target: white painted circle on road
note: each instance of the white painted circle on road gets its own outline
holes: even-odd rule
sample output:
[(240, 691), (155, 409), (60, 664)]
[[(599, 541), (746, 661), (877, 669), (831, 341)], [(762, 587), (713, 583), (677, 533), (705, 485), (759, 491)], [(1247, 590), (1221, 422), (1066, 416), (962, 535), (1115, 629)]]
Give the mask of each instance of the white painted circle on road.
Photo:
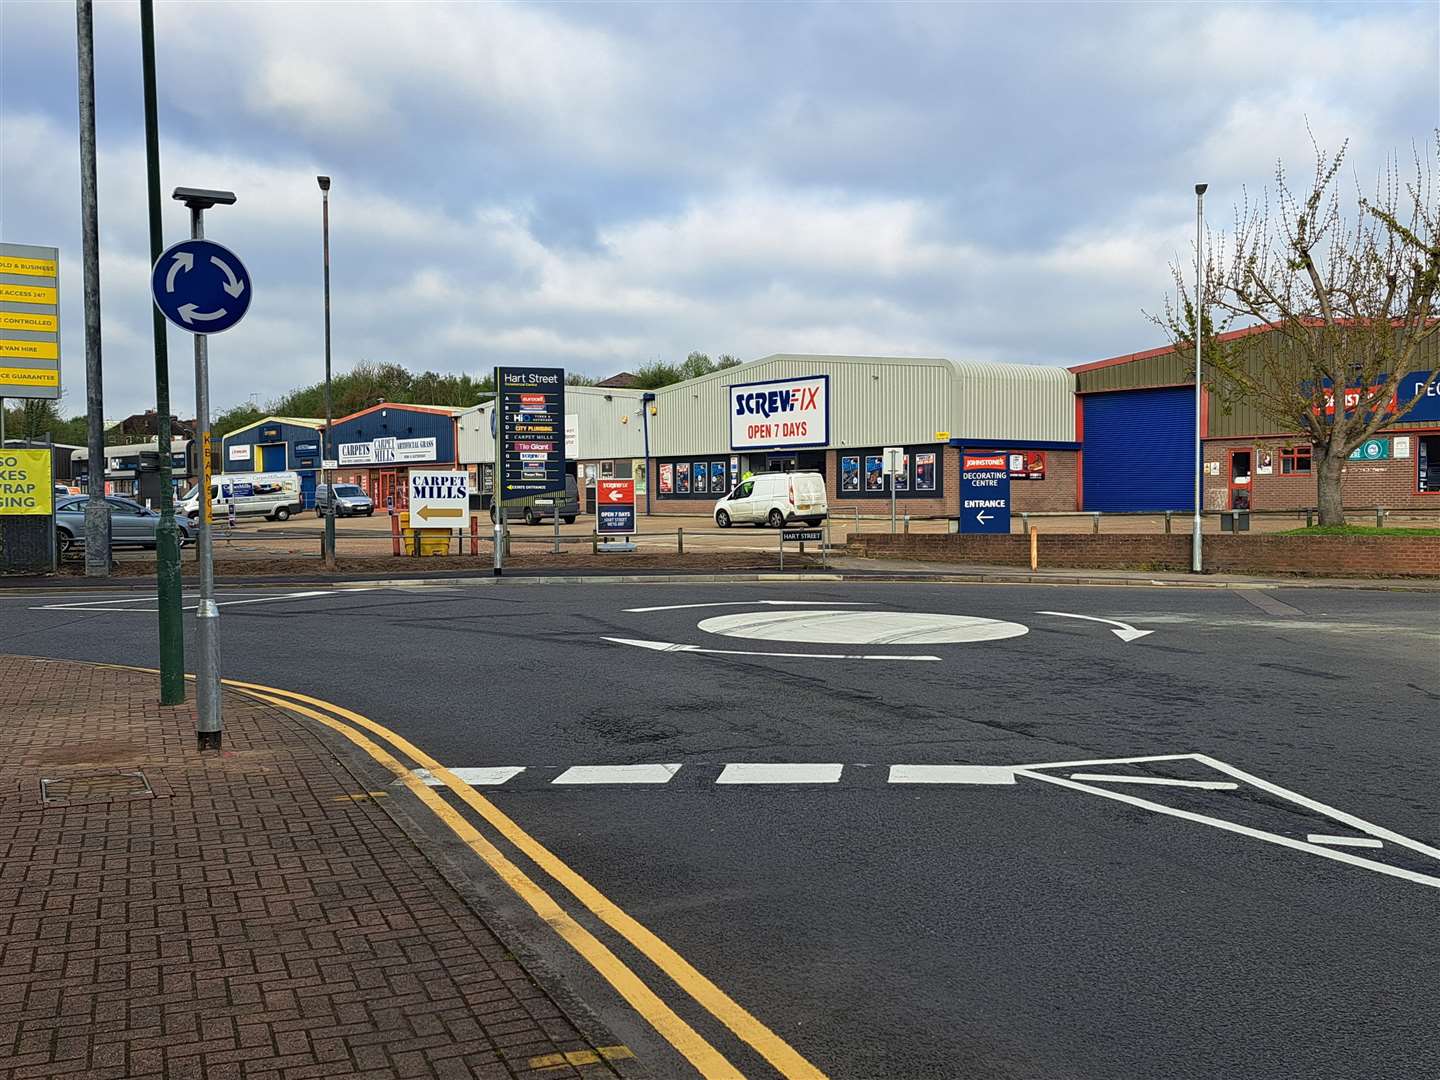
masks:
[(1017, 623), (980, 617), (931, 613), (839, 610), (767, 611), (718, 615), (698, 622), (699, 629), (717, 635), (770, 641), (878, 645), (921, 645), (982, 642), (1016, 637), (1028, 633), (1028, 627)]

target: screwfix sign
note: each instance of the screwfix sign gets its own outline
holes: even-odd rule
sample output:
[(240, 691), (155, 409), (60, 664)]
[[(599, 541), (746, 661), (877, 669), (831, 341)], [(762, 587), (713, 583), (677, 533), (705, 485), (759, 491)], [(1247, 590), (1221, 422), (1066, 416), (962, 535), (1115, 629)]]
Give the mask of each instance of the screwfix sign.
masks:
[(635, 533), (635, 481), (631, 479), (598, 479), (597, 484), (596, 499), (597, 533), (601, 535), (629, 535)]
[(796, 379), (775, 380), (731, 386), (729, 401), (731, 450), (825, 446), (828, 442), (828, 376), (821, 375)]

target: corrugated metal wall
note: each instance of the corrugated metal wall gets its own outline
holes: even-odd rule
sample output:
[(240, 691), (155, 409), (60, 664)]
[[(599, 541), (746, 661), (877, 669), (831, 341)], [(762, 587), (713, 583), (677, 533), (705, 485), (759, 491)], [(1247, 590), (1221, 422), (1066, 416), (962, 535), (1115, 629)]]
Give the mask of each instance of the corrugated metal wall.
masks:
[(1193, 355), (1186, 357), (1174, 352), (1112, 365), (1076, 374), (1076, 390), (1081, 394), (1098, 391), (1165, 386), (1187, 383), (1193, 386)]
[(408, 408), (402, 404), (387, 404), (383, 409), (377, 408), (336, 423), (334, 429), (334, 444), (337, 448), (344, 443), (367, 442), (379, 437), (414, 438), (436, 437), (436, 462), (453, 462), (456, 444), (454, 418), (450, 413), (429, 412)]
[(933, 442), (937, 431), (949, 431), (953, 437), (1051, 441), (1075, 440), (1073, 375), (1060, 367), (949, 361), (941, 358), (856, 357), (782, 354), (657, 390), (657, 416), (652, 418), (651, 439), (653, 456), (723, 453), (730, 452), (728, 387), (738, 384), (815, 375), (830, 376), (830, 446), (838, 448)]
[[(644, 420), (641, 414), (641, 391), (634, 390), (566, 386), (565, 412), (579, 419), (580, 460), (644, 458)], [(486, 403), (459, 415), (460, 462), (464, 463), (493, 462), (494, 454), (490, 423), (491, 403)], [(655, 418), (651, 418), (651, 434), (653, 439)]]

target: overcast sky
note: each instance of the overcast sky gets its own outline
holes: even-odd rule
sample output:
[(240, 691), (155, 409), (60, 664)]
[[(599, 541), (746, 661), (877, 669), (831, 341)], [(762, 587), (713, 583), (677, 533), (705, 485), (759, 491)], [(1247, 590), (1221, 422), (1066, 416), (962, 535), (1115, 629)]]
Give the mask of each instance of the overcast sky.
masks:
[[(1426, 144), (1436, 124), (1440, 4), (521, 5), (258, 2), (156, 4), (163, 184), (231, 188), (240, 201), (208, 215), (208, 234), (244, 257), (257, 284), (246, 321), (212, 342), (212, 400), (217, 411), (255, 395), (259, 403), (323, 376), (319, 173), (331, 174), (334, 361), (341, 371), (362, 359), (476, 374), (500, 362), (543, 362), (598, 377), (697, 349), (749, 359), (779, 351), (912, 355), (1073, 364), (1159, 344), (1140, 309), (1158, 306), (1168, 283), (1167, 263), (1191, 244), (1195, 181), (1208, 181), (1212, 224), (1224, 224), (1243, 186), (1264, 187), (1279, 156), (1303, 172), (1311, 157), (1304, 121), (1331, 147), (1348, 137), (1355, 174), (1368, 185), (1388, 154)], [(74, 4), (7, 0), (0, 7), (0, 240), (61, 247), (65, 412), (84, 411), (84, 373)], [(95, 4), (105, 413), (115, 417), (154, 406), (138, 3)], [(189, 336), (170, 332), (175, 412), (194, 415)], [(166, 243), (186, 236), (185, 210), (167, 199)]]

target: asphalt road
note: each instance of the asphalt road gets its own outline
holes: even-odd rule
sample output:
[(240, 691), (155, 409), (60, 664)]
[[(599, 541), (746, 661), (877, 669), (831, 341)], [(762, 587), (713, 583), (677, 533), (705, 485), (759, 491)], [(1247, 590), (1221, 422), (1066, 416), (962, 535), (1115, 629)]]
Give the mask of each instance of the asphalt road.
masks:
[[(1440, 794), (1440, 599), (1435, 594), (1307, 589), (1246, 590), (793, 583), (456, 587), (295, 596), (296, 590), (225, 592), (221, 619), (225, 674), (315, 694), (396, 729), (451, 768), (525, 767), (486, 796), (829, 1076), (862, 1078), (1426, 1077), (1440, 1075)], [(144, 598), (69, 594), (0, 597), (0, 651), (152, 665), (155, 616)], [(690, 1075), (600, 987), (580, 978), (577, 990), (613, 1028), (645, 1047), (656, 1075)], [(574, 765), (679, 764), (665, 783), (553, 783)], [(698, 1009), (685, 1014), (750, 1077), (777, 1074)], [(814, 763), (830, 782), (744, 782), (743, 763)], [(894, 783), (890, 765), (997, 766), (938, 776), (966, 782)]]

